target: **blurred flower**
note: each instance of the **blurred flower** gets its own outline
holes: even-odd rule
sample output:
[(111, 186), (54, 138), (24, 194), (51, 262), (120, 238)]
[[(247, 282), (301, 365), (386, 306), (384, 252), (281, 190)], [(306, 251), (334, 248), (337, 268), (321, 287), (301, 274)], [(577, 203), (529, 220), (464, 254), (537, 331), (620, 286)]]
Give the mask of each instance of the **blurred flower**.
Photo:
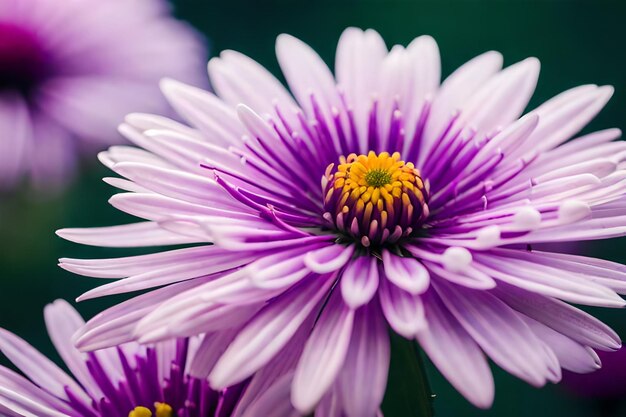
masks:
[(295, 372), (291, 402), (304, 413), (318, 404), (334, 404), (350, 417), (372, 416), (383, 398), (390, 357), (388, 326), (404, 337), (417, 340), (437, 367), (458, 390), (477, 406), (490, 407), (495, 389), (487, 357), (506, 370), (536, 386), (561, 379), (561, 367), (585, 373), (601, 366), (593, 349), (611, 350), (620, 347), (619, 336), (599, 321), (565, 302), (618, 308), (626, 303), (615, 292), (626, 292), (626, 267), (598, 259), (533, 250), (530, 244), (608, 238), (624, 234), (625, 142), (612, 142), (621, 133), (613, 128), (566, 142), (602, 108), (612, 94), (611, 87), (583, 86), (564, 92), (518, 120), (534, 90), (539, 72), (539, 61), (531, 58), (501, 70), (502, 56), (490, 51), (463, 65), (441, 84), (438, 45), (428, 36), (419, 37), (406, 48), (394, 46), (389, 53), (377, 32), (348, 29), (340, 38), (336, 60), (336, 79), (313, 49), (289, 35), (278, 36), (277, 58), (295, 98), (258, 63), (231, 50), (209, 62), (209, 74), (218, 96), (170, 80), (162, 83), (165, 95), (194, 129), (154, 115), (131, 114), (120, 131), (141, 148), (115, 147), (101, 154), (101, 161), (123, 177), (106, 180), (124, 191), (110, 199), (112, 206), (148, 221), (106, 228), (61, 230), (58, 235), (83, 244), (124, 247), (184, 244), (195, 246), (142, 256), (96, 260), (61, 259), (61, 266), (80, 275), (119, 279), (88, 292), (81, 299), (140, 290), (154, 289), (102, 314), (82, 330), (76, 343), (83, 350), (97, 349), (121, 340), (158, 341), (230, 326), (237, 334), (208, 377), (214, 389), (239, 383), (270, 361), (300, 328), (316, 320)]
[(579, 396), (609, 399), (609, 398), (622, 399), (626, 396), (626, 350), (622, 348), (616, 352), (598, 352), (598, 356), (602, 362), (602, 368), (594, 373), (586, 374), (576, 374), (568, 372), (564, 373), (562, 383), (564, 387)]
[[(22, 339), (7, 331), (0, 329), (0, 349), (27, 378), (0, 366), (0, 414), (8, 416), (72, 417), (255, 417), (272, 415), (278, 417), (297, 417), (289, 402), (289, 385), (293, 373), (288, 366), (293, 363), (287, 351), (283, 358), (244, 383), (218, 391), (212, 390), (206, 381), (188, 375), (191, 368), (213, 361), (225, 335), (218, 332), (207, 335), (203, 338), (183, 338), (145, 347), (132, 343), (88, 354), (80, 352), (71, 344), (73, 333), (84, 323), (78, 313), (66, 302), (59, 300), (45, 308), (45, 316), (49, 334), (59, 354), (73, 375), (69, 376), (55, 364)], [(199, 345), (209, 349), (198, 350)]]
[(58, 187), (73, 173), (78, 152), (94, 153), (122, 140), (115, 128), (129, 111), (167, 112), (167, 106), (155, 86), (163, 76), (179, 77), (195, 84), (201, 83), (205, 54), (204, 47), (198, 35), (188, 26), (169, 17), (169, 9), (165, 0), (69, 0), (60, 2), (44, 0), (3, 0), (0, 5), (0, 190), (13, 187), (26, 175), (39, 187)]

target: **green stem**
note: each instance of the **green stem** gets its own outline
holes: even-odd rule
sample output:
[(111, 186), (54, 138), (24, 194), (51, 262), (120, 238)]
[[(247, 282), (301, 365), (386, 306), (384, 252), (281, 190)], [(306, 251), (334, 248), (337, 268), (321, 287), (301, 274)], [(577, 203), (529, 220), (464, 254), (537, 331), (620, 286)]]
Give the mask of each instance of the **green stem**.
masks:
[(432, 402), (433, 398), (427, 377), (421, 352), (415, 341), (408, 340), (392, 332), (390, 336), (391, 344), (391, 360), (387, 388), (382, 406), (385, 417), (432, 417), (434, 413)]

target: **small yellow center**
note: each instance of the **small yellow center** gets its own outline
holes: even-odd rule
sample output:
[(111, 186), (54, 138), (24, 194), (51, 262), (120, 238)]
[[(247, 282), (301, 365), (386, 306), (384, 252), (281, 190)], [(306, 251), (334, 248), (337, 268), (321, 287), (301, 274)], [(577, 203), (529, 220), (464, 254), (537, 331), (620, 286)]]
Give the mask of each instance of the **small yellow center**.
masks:
[(368, 186), (377, 187), (382, 187), (386, 185), (391, 184), (393, 180), (392, 176), (387, 169), (370, 169), (365, 175), (365, 181)]
[[(174, 412), (171, 406), (165, 403), (157, 402), (154, 405), (155, 413), (154, 417), (174, 417)], [(152, 411), (148, 408), (141, 406), (137, 406), (130, 412), (128, 417), (152, 417), (153, 415)]]
[(413, 163), (401, 160), (400, 152), (390, 154), (386, 152), (376, 153), (371, 150), (368, 154), (341, 156), (335, 172), (333, 163), (327, 168), (324, 185), (325, 199), (324, 204), (325, 212), (324, 217), (338, 229), (360, 240), (366, 247), (371, 242), (393, 241), (408, 234), (428, 215), (427, 201), (427, 188)]

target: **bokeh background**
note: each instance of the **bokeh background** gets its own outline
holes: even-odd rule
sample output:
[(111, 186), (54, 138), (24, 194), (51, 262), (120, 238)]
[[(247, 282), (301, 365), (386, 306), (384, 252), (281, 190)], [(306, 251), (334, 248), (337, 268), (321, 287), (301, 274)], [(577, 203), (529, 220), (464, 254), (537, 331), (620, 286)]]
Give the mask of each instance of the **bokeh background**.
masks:
[[(472, 1), (468, 0), (428, 1), (288, 1), (274, 2), (222, 0), (173, 0), (177, 16), (190, 22), (208, 37), (212, 56), (224, 49), (235, 49), (251, 56), (278, 75), (278, 68), (274, 55), (274, 39), (281, 32), (291, 33), (312, 45), (329, 64), (333, 64), (336, 41), (345, 26), (370, 27), (380, 31), (388, 44), (407, 44), (420, 33), (435, 36), (441, 51), (444, 76), (471, 57), (490, 49), (502, 51), (507, 65), (529, 56), (537, 56), (542, 64), (541, 76), (530, 109), (561, 91), (585, 83), (610, 84), (616, 87), (616, 93), (606, 108), (584, 131), (613, 127), (626, 128), (626, 1)], [(100, 226), (129, 222), (131, 218), (118, 212), (106, 203), (113, 190), (99, 179), (110, 174), (98, 164), (94, 155), (90, 163), (85, 163), (80, 177), (65, 191), (56, 195), (26, 190), (0, 196), (0, 325), (17, 333), (57, 360), (44, 331), (42, 311), (45, 304), (59, 297), (71, 300), (98, 283), (95, 279), (74, 276), (56, 267), (58, 257), (104, 257), (141, 253), (137, 251), (85, 247), (65, 242), (54, 235), (54, 230), (63, 227)], [(435, 415), (443, 417), (472, 416), (626, 416), (626, 400), (580, 398), (555, 385), (537, 390), (496, 369), (496, 401), (491, 411), (473, 409), (427, 362), (427, 370), (433, 392)], [(593, 243), (578, 250), (626, 263), (626, 238), (605, 243)], [(626, 311), (593, 311), (626, 338)], [(84, 302), (77, 307), (86, 316), (90, 316), (120, 298)], [(392, 405), (388, 407), (387, 416), (407, 416)], [(413, 381), (393, 381), (397, 389), (410, 387)]]

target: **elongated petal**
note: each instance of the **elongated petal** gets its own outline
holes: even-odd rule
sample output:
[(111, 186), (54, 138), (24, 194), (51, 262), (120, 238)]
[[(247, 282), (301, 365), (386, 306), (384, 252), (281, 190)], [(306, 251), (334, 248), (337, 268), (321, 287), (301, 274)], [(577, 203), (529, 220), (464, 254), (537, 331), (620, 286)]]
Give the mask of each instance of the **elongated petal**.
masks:
[(366, 152), (366, 141), (367, 119), (371, 104), (373, 94), (377, 93), (380, 67), (387, 51), (384, 41), (378, 33), (371, 29), (364, 31), (357, 28), (347, 28), (342, 34), (338, 43), (335, 61), (335, 70), (338, 86), (344, 90), (348, 105), (353, 109), (358, 136), (362, 140), (360, 144), (360, 152)]
[(226, 351), (220, 358), (210, 376), (211, 386), (218, 388), (227, 387), (244, 380), (273, 358), (294, 335), (298, 329), (316, 309), (334, 281), (325, 277), (313, 277), (273, 300), (263, 309), (242, 329)]
[(288, 401), (290, 389), (293, 378), (293, 374), (287, 374), (278, 380), (267, 390), (259, 396), (256, 400), (241, 416), (246, 417), (266, 416), (269, 417), (299, 417), (300, 413), (294, 409), (290, 402)]
[(34, 382), (45, 390), (58, 397), (68, 400), (65, 387), (69, 387), (73, 391), (80, 394), (82, 390), (78, 384), (50, 360), (43, 355), (22, 339), (5, 330), (0, 329), (0, 351), (17, 367)]
[(539, 60), (530, 58), (507, 68), (483, 86), (472, 97), (467, 104), (463, 106), (460, 122), (470, 124), (478, 129), (488, 131), (512, 121), (520, 115), (528, 103), (537, 83), (539, 71)]
[(276, 105), (288, 112), (292, 111), (297, 106), (287, 91), (274, 76), (262, 66), (250, 58), (238, 52), (228, 50), (222, 52), (219, 58), (213, 58), (209, 63), (209, 73), (214, 87), (222, 99), (233, 105), (243, 103), (262, 113), (273, 113)]
[(491, 406), (493, 401), (495, 388), (493, 378), (486, 359), (478, 345), (455, 318), (445, 308), (434, 291), (430, 291), (426, 296), (425, 305), (427, 327), (417, 333), (417, 340), (433, 362), (451, 384), (472, 403), (481, 408), (487, 408)]
[(489, 51), (469, 61), (459, 68), (444, 81), (434, 101), (431, 112), (424, 135), (428, 144), (432, 143), (442, 132), (454, 112), (462, 107), (477, 89), (493, 76), (501, 68), (503, 59), (499, 52)]
[[(345, 362), (339, 378), (340, 391), (344, 410), (348, 417), (375, 416), (384, 396), (389, 369), (390, 355), (389, 335), (378, 304), (374, 302), (358, 310), (354, 319), (354, 326)], [(362, 393), (368, 393), (365, 397)]]
[[(102, 391), (91, 375), (85, 362), (86, 355), (78, 350), (74, 345), (74, 336), (77, 332), (84, 324), (82, 317), (68, 303), (63, 300), (56, 300), (55, 302), (46, 306), (44, 313), (48, 334), (60, 356), (73, 375), (87, 391), (93, 397), (102, 396)], [(79, 395), (84, 394), (81, 390), (72, 393)], [(89, 399), (85, 398), (87, 404), (89, 404)]]
[(590, 347), (582, 345), (562, 334), (557, 332), (546, 326), (530, 318), (524, 318), (525, 321), (537, 336), (553, 350), (559, 361), (561, 367), (570, 371), (578, 373), (588, 373), (598, 370), (601, 366), (601, 362), (597, 354)]
[(187, 236), (174, 234), (162, 228), (157, 224), (152, 222), (142, 222), (138, 223), (116, 226), (73, 229), (62, 229), (55, 232), (61, 237), (70, 241), (88, 245), (108, 247), (129, 247), (156, 246), (193, 243), (198, 241)]
[(303, 413), (308, 413), (315, 407), (334, 382), (343, 365), (347, 354), (352, 332), (354, 317), (354, 311), (346, 306), (337, 290), (333, 295), (323, 311), (305, 347), (301, 358), (296, 369), (292, 390), (291, 401), (296, 408)]
[(444, 284), (437, 281), (436, 288), (446, 307), (487, 354), (491, 358), (502, 368), (536, 386), (543, 386), (551, 375), (551, 365), (552, 359), (545, 350), (544, 345), (530, 329), (512, 309), (494, 296), (484, 291), (466, 290), (462, 292), (450, 284)]
[(515, 309), (527, 316), (585, 345), (604, 350), (618, 350), (621, 345), (620, 337), (604, 323), (585, 312), (558, 300), (508, 286), (497, 290), (498, 297)]
[(66, 403), (49, 392), (40, 388), (22, 376), (4, 367), (0, 367), (0, 404), (20, 415), (25, 414), (34, 417), (41, 415), (59, 417), (71, 412)]

